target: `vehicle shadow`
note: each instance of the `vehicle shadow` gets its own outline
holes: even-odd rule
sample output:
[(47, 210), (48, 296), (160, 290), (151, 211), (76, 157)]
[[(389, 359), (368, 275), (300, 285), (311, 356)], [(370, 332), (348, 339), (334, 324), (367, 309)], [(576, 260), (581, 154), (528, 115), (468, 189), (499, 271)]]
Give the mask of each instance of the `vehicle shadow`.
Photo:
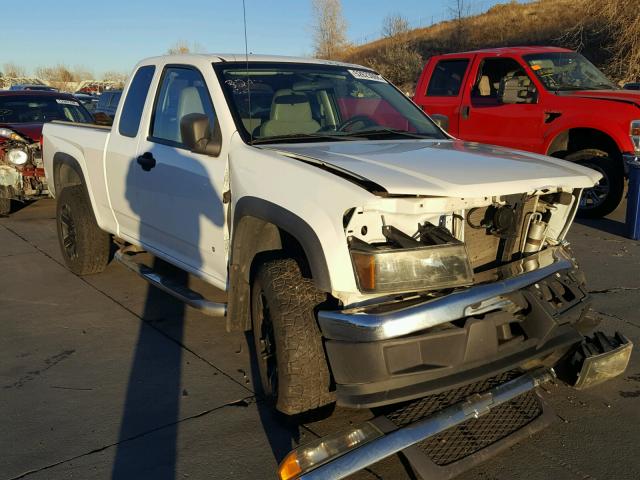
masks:
[[(116, 452), (111, 475), (112, 480), (149, 478), (156, 480), (175, 480), (177, 473), (178, 445), (182, 375), (185, 305), (162, 291), (150, 286), (147, 293), (127, 387)], [(221, 196), (210, 182), (207, 170), (195, 159), (178, 151), (168, 152), (166, 148), (154, 147), (149, 151), (158, 161), (158, 165), (149, 171), (143, 171), (135, 158), (129, 159), (125, 194), (130, 212), (136, 219), (138, 232), (126, 232), (143, 246), (163, 250), (167, 243), (173, 241), (171, 248), (182, 247), (193, 268), (200, 269), (204, 262), (198, 249), (203, 221), (221, 228), (224, 222)], [(189, 274), (154, 256), (153, 268), (156, 272), (169, 276), (171, 280), (188, 286)], [(182, 183), (178, 189), (170, 189), (172, 179)], [(146, 435), (145, 441), (134, 442), (130, 441), (151, 432), (155, 435)], [(162, 162), (169, 157), (171, 162)], [(211, 200), (203, 202), (203, 197)], [(169, 335), (173, 342), (167, 341)]]
[(595, 219), (576, 218), (575, 222), (582, 225), (614, 235), (626, 237), (626, 225), (624, 221), (620, 221), (606, 217), (605, 218)]
[(256, 350), (253, 346), (254, 340), (252, 332), (245, 332), (246, 343), (250, 357), (251, 380), (257, 400), (256, 404), (263, 429), (268, 441), (275, 460), (279, 464), (290, 451), (296, 445), (300, 442), (300, 432), (301, 424), (300, 419), (293, 417), (289, 417), (278, 412), (269, 400), (267, 400), (260, 387), (261, 383)]
[[(174, 480), (176, 473), (178, 424), (180, 407), (181, 389), (182, 348), (180, 344), (183, 338), (185, 306), (151, 285), (148, 290), (130, 372), (115, 458), (112, 471), (112, 480), (122, 480), (134, 478), (151, 478), (159, 480)], [(173, 337), (177, 343), (169, 343), (153, 324), (159, 322), (170, 323)], [(130, 442), (144, 433), (161, 429), (161, 434), (151, 435), (143, 442)], [(157, 270), (168, 269), (165, 263), (156, 259), (153, 266)], [(181, 280), (187, 281), (187, 275), (183, 271)]]
[[(116, 451), (111, 473), (112, 480), (139, 479), (176, 480), (178, 476), (180, 404), (184, 393), (182, 389), (183, 342), (185, 334), (186, 306), (164, 292), (149, 286), (131, 365)], [(194, 158), (179, 151), (172, 151), (172, 165), (160, 161), (167, 153), (166, 148), (152, 148), (151, 152), (159, 163), (150, 172), (143, 172), (135, 157), (129, 161), (126, 192), (127, 203), (140, 230), (132, 233), (141, 245), (162, 250), (166, 241), (173, 242), (172, 247), (189, 258), (191, 266), (196, 269), (204, 268), (204, 263), (199, 246), (207, 221), (210, 226), (222, 227), (225, 220), (221, 193), (212, 185), (208, 171)], [(275, 460), (279, 463), (299, 439), (299, 423), (281, 415), (257, 392), (256, 405), (261, 424)], [(189, 274), (154, 256), (153, 269), (167, 275), (173, 280), (188, 285)], [(258, 369), (250, 333), (245, 335), (251, 362), (251, 371), (248, 375), (256, 388), (260, 385)], [(166, 179), (179, 179), (183, 184), (179, 188), (168, 191)], [(171, 222), (180, 229), (176, 233), (165, 230)], [(187, 207), (171, 211), (170, 201)], [(211, 430), (210, 435), (215, 438), (216, 432)]]

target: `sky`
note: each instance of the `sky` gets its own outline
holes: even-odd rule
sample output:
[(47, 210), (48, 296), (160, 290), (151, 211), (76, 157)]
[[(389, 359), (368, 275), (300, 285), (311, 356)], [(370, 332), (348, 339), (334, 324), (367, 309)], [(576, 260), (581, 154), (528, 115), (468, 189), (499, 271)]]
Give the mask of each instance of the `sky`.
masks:
[[(242, 0), (110, 0), (102, 2), (71, 0), (32, 0), (28, 2), (10, 2), (10, 11), (4, 11), (0, 39), (0, 66), (9, 61), (23, 66), (32, 74), (36, 67), (63, 63), (72, 67), (83, 67), (99, 76), (106, 71), (129, 72), (137, 62), (143, 58), (164, 53), (179, 40), (195, 44), (205, 52), (236, 53), (245, 51)], [(311, 56), (313, 51), (311, 0), (246, 0), (249, 52), (301, 56)], [(401, 14), (414, 26), (424, 25), (450, 18), (452, 0), (342, 0), (343, 12), (348, 24), (348, 39), (361, 44), (379, 37), (384, 18), (391, 14)], [(472, 12), (485, 10), (499, 1), (491, 0), (465, 0)]]

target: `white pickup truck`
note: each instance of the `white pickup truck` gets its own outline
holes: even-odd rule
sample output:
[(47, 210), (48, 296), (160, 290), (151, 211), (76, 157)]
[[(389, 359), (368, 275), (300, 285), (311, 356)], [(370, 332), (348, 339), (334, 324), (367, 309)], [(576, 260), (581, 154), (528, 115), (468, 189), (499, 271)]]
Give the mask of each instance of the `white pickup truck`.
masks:
[[(440, 129), (420, 109), (376, 72), (360, 66), (317, 60), (265, 56), (183, 55), (152, 58), (138, 63), (123, 94), (112, 128), (55, 122), (44, 126), (43, 155), (50, 189), (57, 199), (57, 224), (62, 253), (69, 268), (79, 276), (101, 272), (108, 264), (112, 239), (121, 247), (115, 257), (156, 285), (206, 313), (225, 317), (229, 330), (252, 330), (264, 393), (287, 415), (308, 412), (330, 404), (377, 409), (379, 419), (292, 452), (281, 465), (280, 478), (338, 478), (402, 449), (418, 472), (434, 468), (454, 473), (546, 423), (545, 408), (533, 389), (555, 369), (570, 383), (583, 387), (623, 372), (632, 346), (622, 335), (586, 337), (588, 298), (583, 276), (565, 241), (582, 189), (594, 186), (601, 174), (575, 164), (543, 156), (458, 141)], [(146, 251), (227, 292), (226, 304), (216, 303), (135, 260), (139, 251)], [(488, 412), (464, 433), (461, 437), (455, 424)], [(433, 420), (444, 407), (447, 420)]]

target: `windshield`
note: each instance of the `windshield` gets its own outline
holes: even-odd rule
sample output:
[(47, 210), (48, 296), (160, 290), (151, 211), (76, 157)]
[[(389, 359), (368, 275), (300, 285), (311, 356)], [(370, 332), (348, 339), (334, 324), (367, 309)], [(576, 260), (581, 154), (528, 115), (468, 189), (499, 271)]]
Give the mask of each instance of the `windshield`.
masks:
[(601, 71), (580, 54), (572, 52), (557, 52), (526, 55), (524, 58), (536, 75), (542, 82), (548, 90), (556, 91), (571, 90), (592, 90), (613, 89), (617, 88)]
[(254, 143), (352, 140), (356, 138), (378, 139), (385, 138), (447, 138), (440, 129), (417, 107), (406, 97), (376, 73), (362, 69), (350, 69), (342, 66), (282, 63), (251, 63), (235, 62), (214, 65), (218, 74), (238, 127), (245, 140)]
[(12, 96), (0, 96), (0, 123), (44, 123), (56, 120), (84, 123), (92, 123), (93, 119), (84, 107), (76, 100), (51, 96), (39, 96), (35, 95), (23, 96)]

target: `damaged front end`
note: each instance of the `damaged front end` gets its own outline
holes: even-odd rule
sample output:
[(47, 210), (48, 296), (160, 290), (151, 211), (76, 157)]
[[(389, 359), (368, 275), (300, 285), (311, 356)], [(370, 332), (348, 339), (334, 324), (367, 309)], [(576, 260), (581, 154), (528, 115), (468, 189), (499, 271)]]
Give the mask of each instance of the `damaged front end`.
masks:
[(633, 345), (621, 334), (610, 337), (598, 332), (592, 337), (583, 336), (597, 325), (587, 316), (590, 300), (583, 275), (564, 238), (575, 214), (581, 192), (556, 190), (504, 196), (467, 199), (435, 198), (388, 198), (346, 212), (344, 226), (361, 295), (342, 295), (343, 310), (319, 311), (318, 318), (335, 383), (338, 404), (358, 408), (372, 408), (377, 418), (341, 434), (326, 437), (292, 452), (281, 465), (280, 478), (341, 478), (401, 450), (415, 471), (425, 478), (451, 478), (552, 422), (553, 414), (534, 388), (555, 376), (577, 389), (588, 387), (624, 372)]
[(44, 168), (41, 151), (41, 146), (39, 142), (35, 142), (10, 129), (0, 127), (0, 199), (23, 201), (38, 199), (48, 195)]

